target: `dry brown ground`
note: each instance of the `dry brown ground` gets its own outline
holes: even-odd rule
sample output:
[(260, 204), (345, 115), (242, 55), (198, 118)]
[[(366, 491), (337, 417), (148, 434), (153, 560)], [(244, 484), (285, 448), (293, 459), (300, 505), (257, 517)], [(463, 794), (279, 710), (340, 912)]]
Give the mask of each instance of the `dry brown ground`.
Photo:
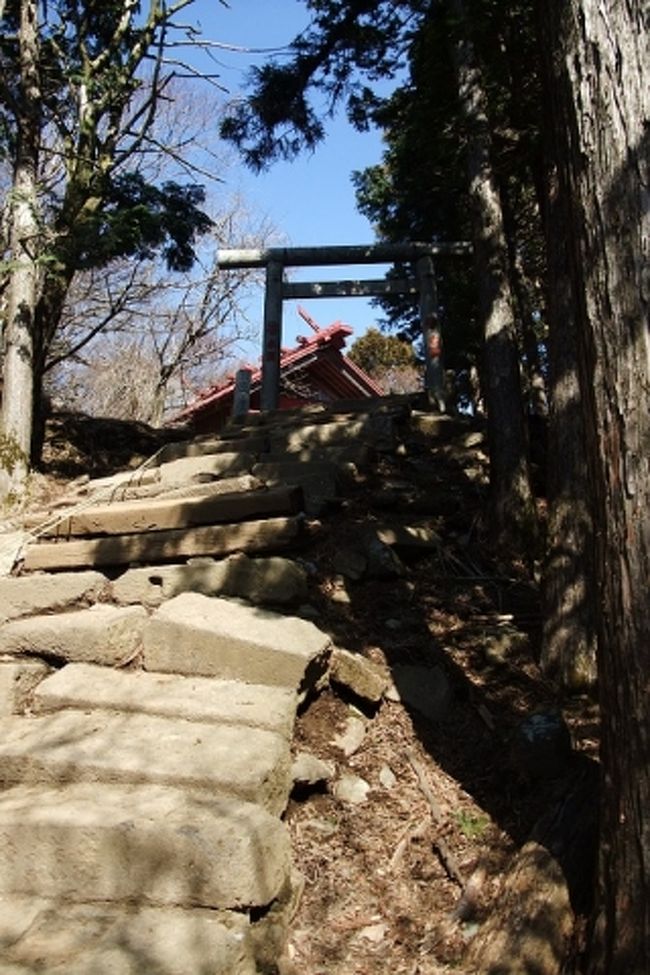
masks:
[[(374, 711), (330, 687), (306, 706), (297, 727), (296, 746), (334, 764), (337, 776), (350, 772), (370, 784), (367, 802), (356, 805), (337, 799), (331, 786), (292, 801), (287, 816), (297, 863), (306, 880), (294, 923), (282, 975), (436, 975), (467, 972), (463, 955), (481, 925), (498, 906), (502, 884), (514, 856), (555, 797), (553, 782), (536, 782), (513, 756), (511, 746), (515, 729), (525, 716), (560, 705), (554, 687), (543, 677), (536, 662), (540, 636), (539, 592), (530, 568), (515, 560), (496, 561), (483, 529), (486, 457), (477, 451), (460, 466), (453, 448), (417, 455), (417, 464), (386, 460), (357, 496), (325, 523), (325, 537), (307, 556), (317, 569), (313, 602), (320, 612), (317, 624), (331, 633), (336, 645), (362, 654), (389, 669), (401, 663), (443, 667), (453, 687), (453, 703), (444, 720), (436, 722), (387, 699)], [(419, 560), (406, 560), (403, 579), (348, 583), (349, 603), (331, 600), (337, 589), (335, 558), (371, 519), (404, 521), (404, 507), (378, 511), (372, 504), (378, 488), (393, 478), (406, 479), (415, 471), (417, 498), (430, 491), (438, 497), (429, 507), (447, 512), (432, 519), (442, 539), (439, 550)], [(586, 698), (562, 703), (577, 751), (595, 755), (597, 721), (594, 708)], [(529, 638), (505, 660), (490, 658), (490, 635), (506, 621)], [(368, 725), (360, 749), (347, 758), (334, 741), (351, 714), (362, 714)], [(442, 862), (448, 853), (459, 877)]]

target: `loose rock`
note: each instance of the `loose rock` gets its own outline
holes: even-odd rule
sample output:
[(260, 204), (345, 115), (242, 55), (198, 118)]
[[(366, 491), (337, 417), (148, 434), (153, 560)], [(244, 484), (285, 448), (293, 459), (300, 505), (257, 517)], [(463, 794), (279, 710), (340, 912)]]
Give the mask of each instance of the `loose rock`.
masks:
[(405, 568), (401, 561), (392, 548), (385, 544), (377, 537), (373, 537), (368, 542), (366, 547), (367, 569), (367, 574), (370, 578), (379, 579), (390, 579), (402, 577), (405, 573)]
[(380, 784), (385, 788), (390, 790), (390, 789), (394, 788), (397, 783), (397, 778), (392, 770), (388, 765), (384, 765), (380, 770), (379, 777)]
[(332, 680), (346, 687), (359, 697), (374, 703), (380, 701), (389, 683), (388, 677), (372, 662), (361, 656), (338, 648), (333, 651), (330, 666), (330, 676)]
[(314, 786), (320, 783), (329, 781), (333, 778), (335, 771), (332, 763), (324, 761), (309, 753), (303, 752), (299, 752), (295, 757), (292, 765), (291, 772), (292, 779), (295, 785), (304, 786)]
[(393, 668), (394, 686), (399, 699), (409, 709), (414, 709), (430, 721), (440, 721), (446, 718), (453, 700), (453, 693), (449, 682), (443, 670), (439, 667), (429, 668), (419, 666), (399, 665)]
[(333, 791), (335, 795), (339, 800), (353, 804), (361, 804), (367, 801), (368, 795), (371, 789), (370, 784), (358, 776), (350, 775), (344, 775), (335, 783)]
[(361, 552), (354, 549), (344, 549), (334, 555), (333, 564), (336, 571), (347, 578), (353, 581), (357, 581), (362, 578), (367, 566), (367, 557)]
[(333, 743), (342, 750), (347, 757), (355, 753), (361, 745), (365, 737), (366, 731), (366, 724), (361, 718), (351, 715), (347, 720), (343, 731), (333, 739)]
[(545, 711), (532, 714), (520, 722), (515, 731), (512, 746), (512, 755), (515, 766), (523, 774), (533, 779), (551, 779), (559, 777), (565, 773), (572, 754), (572, 746), (570, 732), (561, 714), (556, 711)]

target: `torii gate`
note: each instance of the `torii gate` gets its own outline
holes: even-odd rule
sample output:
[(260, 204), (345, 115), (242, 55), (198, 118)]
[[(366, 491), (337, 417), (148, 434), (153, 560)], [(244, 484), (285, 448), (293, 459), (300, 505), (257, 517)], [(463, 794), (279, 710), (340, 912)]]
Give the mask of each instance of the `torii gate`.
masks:
[[(428, 244), (411, 242), (399, 244), (342, 245), (254, 249), (219, 249), (217, 261), (219, 267), (236, 269), (266, 267), (266, 277), (260, 406), (263, 412), (277, 408), (279, 393), (283, 300), (325, 297), (362, 297), (392, 294), (419, 294), (420, 318), (424, 341), (426, 367), (425, 386), (428, 393), (444, 410), (444, 374), (434, 264), (434, 256), (468, 256), (471, 252), (471, 244), (466, 242)], [(409, 278), (390, 280), (355, 280), (291, 283), (284, 280), (285, 267), (378, 264), (409, 262), (415, 265), (415, 274)]]

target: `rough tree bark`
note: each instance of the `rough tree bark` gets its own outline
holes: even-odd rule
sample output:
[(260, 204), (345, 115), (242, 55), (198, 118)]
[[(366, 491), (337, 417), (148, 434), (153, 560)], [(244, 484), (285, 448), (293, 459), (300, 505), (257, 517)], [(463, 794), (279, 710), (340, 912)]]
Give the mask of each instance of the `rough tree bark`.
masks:
[(27, 474), (31, 444), (32, 416), (32, 380), (34, 317), (39, 288), (39, 266), (35, 258), (38, 253), (40, 232), (38, 212), (38, 170), (40, 135), (40, 84), (38, 66), (38, 0), (22, 0), (20, 7), (20, 68), (21, 88), (16, 113), (18, 124), (17, 143), (9, 205), (9, 255), (10, 265), (5, 332), (0, 447), (0, 493), (5, 494), (20, 488)]
[(547, 541), (542, 580), (543, 624), (541, 667), (563, 689), (571, 693), (593, 690), (596, 683), (596, 639), (595, 616), (596, 599), (593, 558), (593, 522), (589, 498), (589, 487), (582, 402), (578, 372), (578, 354), (576, 326), (567, 261), (567, 243), (570, 218), (564, 195), (560, 193), (549, 146), (544, 213), (546, 226), (548, 277), (547, 311), (551, 325), (548, 338), (549, 394), (547, 469), (547, 492), (548, 504)]
[(449, 8), (453, 19), (460, 28), (455, 48), (455, 58), (460, 106), (467, 124), (467, 160), (470, 199), (472, 206), (474, 254), (477, 273), (479, 306), (484, 328), (485, 394), (487, 408), (490, 467), (492, 531), (496, 541), (527, 553), (536, 534), (536, 516), (528, 469), (527, 445), (523, 414), (514, 303), (509, 280), (509, 263), (500, 196), (491, 163), (491, 139), (483, 82), (469, 33), (464, 0), (450, 0)]
[(569, 257), (579, 341), (579, 361), (595, 527), (598, 598), (598, 674), (602, 715), (601, 746), (603, 788), (597, 903), (586, 971), (591, 975), (645, 975), (650, 969), (650, 718), (647, 701), (650, 678), (650, 616), (648, 600), (650, 561), (650, 282), (648, 277), (650, 156), (650, 34), (645, 0), (552, 0), (543, 6), (548, 41), (555, 52), (552, 78), (561, 180), (573, 207)]

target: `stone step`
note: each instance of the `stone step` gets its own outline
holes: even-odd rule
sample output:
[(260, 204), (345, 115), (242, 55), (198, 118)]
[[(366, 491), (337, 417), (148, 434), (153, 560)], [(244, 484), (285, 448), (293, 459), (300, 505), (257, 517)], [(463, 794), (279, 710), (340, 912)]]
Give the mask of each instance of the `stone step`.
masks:
[(249, 919), (241, 914), (203, 909), (185, 910), (172, 908), (132, 907), (109, 904), (66, 904), (58, 901), (16, 896), (0, 898), (0, 970), (3, 975), (32, 975), (43, 971), (43, 961), (47, 962), (47, 975), (199, 975), (257, 975)]
[(210, 475), (216, 478), (236, 475), (250, 472), (257, 459), (257, 455), (251, 452), (230, 452), (226, 453), (213, 454), (185, 457), (164, 463), (158, 468), (160, 483), (163, 488), (189, 483), (199, 475)]
[(112, 666), (123, 665), (135, 656), (141, 647), (147, 612), (141, 606), (115, 607), (103, 604), (98, 604), (90, 608), (51, 615), (40, 615), (12, 621), (0, 626), (0, 652), (10, 654), (23, 654), (53, 658), (69, 662), (86, 662)]
[(266, 413), (250, 414), (245, 418), (245, 423), (229, 420), (222, 432), (223, 437), (230, 439), (257, 436), (265, 430), (300, 428), (310, 425), (318, 425), (337, 422), (342, 423), (359, 419), (368, 420), (374, 417), (387, 416), (397, 421), (407, 420), (414, 402), (419, 398), (408, 395), (404, 397), (384, 397), (374, 400), (354, 400), (340, 401), (329, 406), (314, 404), (287, 410), (277, 410)]
[(22, 713), (30, 706), (34, 689), (50, 673), (51, 668), (43, 662), (29, 658), (25, 659), (0, 655), (0, 717), (4, 717)]
[(306, 446), (299, 444), (275, 446), (272, 450), (260, 457), (260, 464), (284, 462), (306, 464), (331, 463), (344, 472), (352, 465), (361, 470), (367, 469), (375, 455), (374, 449), (366, 443), (357, 443), (333, 444), (321, 446)]
[(245, 439), (251, 436), (258, 436), (269, 428), (300, 426), (306, 422), (313, 423), (324, 422), (331, 419), (331, 413), (324, 404), (308, 404), (310, 405), (289, 409), (275, 410), (262, 413), (248, 413), (243, 421), (239, 419), (229, 419), (222, 431), (223, 438), (232, 439)]
[(34, 692), (32, 705), (35, 711), (42, 712), (72, 708), (85, 710), (100, 709), (124, 712), (135, 712), (169, 718), (263, 729), (273, 732), (289, 740), (292, 735), (297, 705), (297, 695), (288, 688), (249, 684), (237, 681), (221, 681), (211, 678), (191, 677), (131, 670), (115, 670), (90, 664), (70, 664), (49, 675), (41, 673), (41, 681)]
[(432, 526), (430, 519), (422, 522), (415, 522), (407, 524), (386, 526), (377, 526), (376, 534), (380, 541), (384, 544), (406, 552), (416, 552), (439, 550), (441, 546), (441, 537)]
[[(168, 463), (172, 461), (190, 457), (198, 457), (210, 454), (238, 453), (244, 445), (241, 439), (223, 438), (216, 435), (210, 435), (189, 441), (176, 442), (165, 445), (157, 454), (155, 460), (159, 464)], [(260, 454), (268, 450), (268, 437), (264, 434), (256, 434), (245, 439), (245, 449), (246, 453)]]
[(274, 453), (282, 449), (289, 451), (336, 445), (360, 443), (368, 444), (383, 449), (392, 449), (396, 444), (396, 435), (395, 424), (391, 415), (379, 414), (372, 414), (365, 416), (342, 417), (323, 423), (307, 424), (291, 429), (273, 429), (271, 433), (271, 449)]
[(346, 414), (367, 417), (379, 415), (388, 415), (398, 420), (407, 419), (414, 405), (422, 394), (390, 394), (390, 395), (371, 399), (339, 400), (329, 408), (334, 417), (339, 414)]
[(109, 584), (105, 576), (97, 572), (88, 571), (75, 573), (60, 573), (56, 575), (44, 575), (0, 578), (0, 621), (38, 614), (46, 611), (55, 612), (76, 604), (84, 604), (93, 603), (105, 595)]
[(42, 532), (42, 537), (53, 538), (75, 536), (109, 535), (151, 532), (229, 522), (236, 522), (254, 518), (297, 513), (302, 508), (302, 494), (299, 488), (281, 486), (274, 489), (252, 492), (157, 500), (135, 500), (88, 507), (73, 513)]
[(0, 895), (35, 895), (78, 903), (101, 902), (129, 902), (162, 906), (237, 909), (268, 906), (290, 881), (290, 843), (284, 824), (258, 805), (221, 797), (186, 792), (171, 787), (69, 783), (64, 789), (35, 785), (21, 785), (0, 793)]
[(308, 462), (293, 459), (271, 460), (266, 459), (256, 464), (253, 469), (254, 476), (259, 477), (269, 488), (283, 484), (298, 484), (303, 491), (305, 510), (309, 515), (318, 515), (324, 505), (340, 496), (340, 489), (343, 483), (352, 481), (356, 470), (351, 464), (337, 464), (330, 461)]
[(40, 716), (0, 719), (0, 783), (6, 787), (23, 783), (62, 785), (73, 782), (144, 783), (175, 786), (231, 796), (260, 804), (276, 815), (285, 809), (291, 785), (289, 744), (286, 738), (267, 730), (169, 718), (139, 713), (66, 710)]
[(303, 522), (299, 516), (264, 519), (259, 521), (137, 534), (113, 536), (101, 539), (49, 542), (29, 545), (25, 551), (23, 567), (26, 571), (68, 569), (75, 567), (114, 566), (136, 563), (155, 563), (179, 558), (205, 555), (224, 556), (237, 551), (256, 552), (283, 550), (298, 538)]
[(288, 686), (303, 692), (320, 678), (326, 669), (331, 645), (329, 636), (322, 632), (311, 622), (298, 618), (280, 615), (231, 600), (208, 597), (193, 593), (184, 593), (162, 605), (150, 618), (144, 634), (144, 665), (147, 670), (216, 677), (277, 686)]
[(280, 556), (250, 558), (243, 553), (237, 553), (217, 562), (208, 558), (191, 561), (187, 564), (128, 569), (111, 583), (110, 590), (113, 601), (122, 604), (140, 603), (152, 609), (182, 592), (196, 592), (209, 596), (221, 595), (242, 598), (256, 604), (290, 605), (306, 600), (308, 591), (306, 570), (297, 562)]
[(464, 431), (471, 429), (466, 420), (445, 414), (420, 411), (413, 411), (410, 417), (409, 426), (414, 433), (426, 435), (426, 437), (444, 441), (450, 439)]

